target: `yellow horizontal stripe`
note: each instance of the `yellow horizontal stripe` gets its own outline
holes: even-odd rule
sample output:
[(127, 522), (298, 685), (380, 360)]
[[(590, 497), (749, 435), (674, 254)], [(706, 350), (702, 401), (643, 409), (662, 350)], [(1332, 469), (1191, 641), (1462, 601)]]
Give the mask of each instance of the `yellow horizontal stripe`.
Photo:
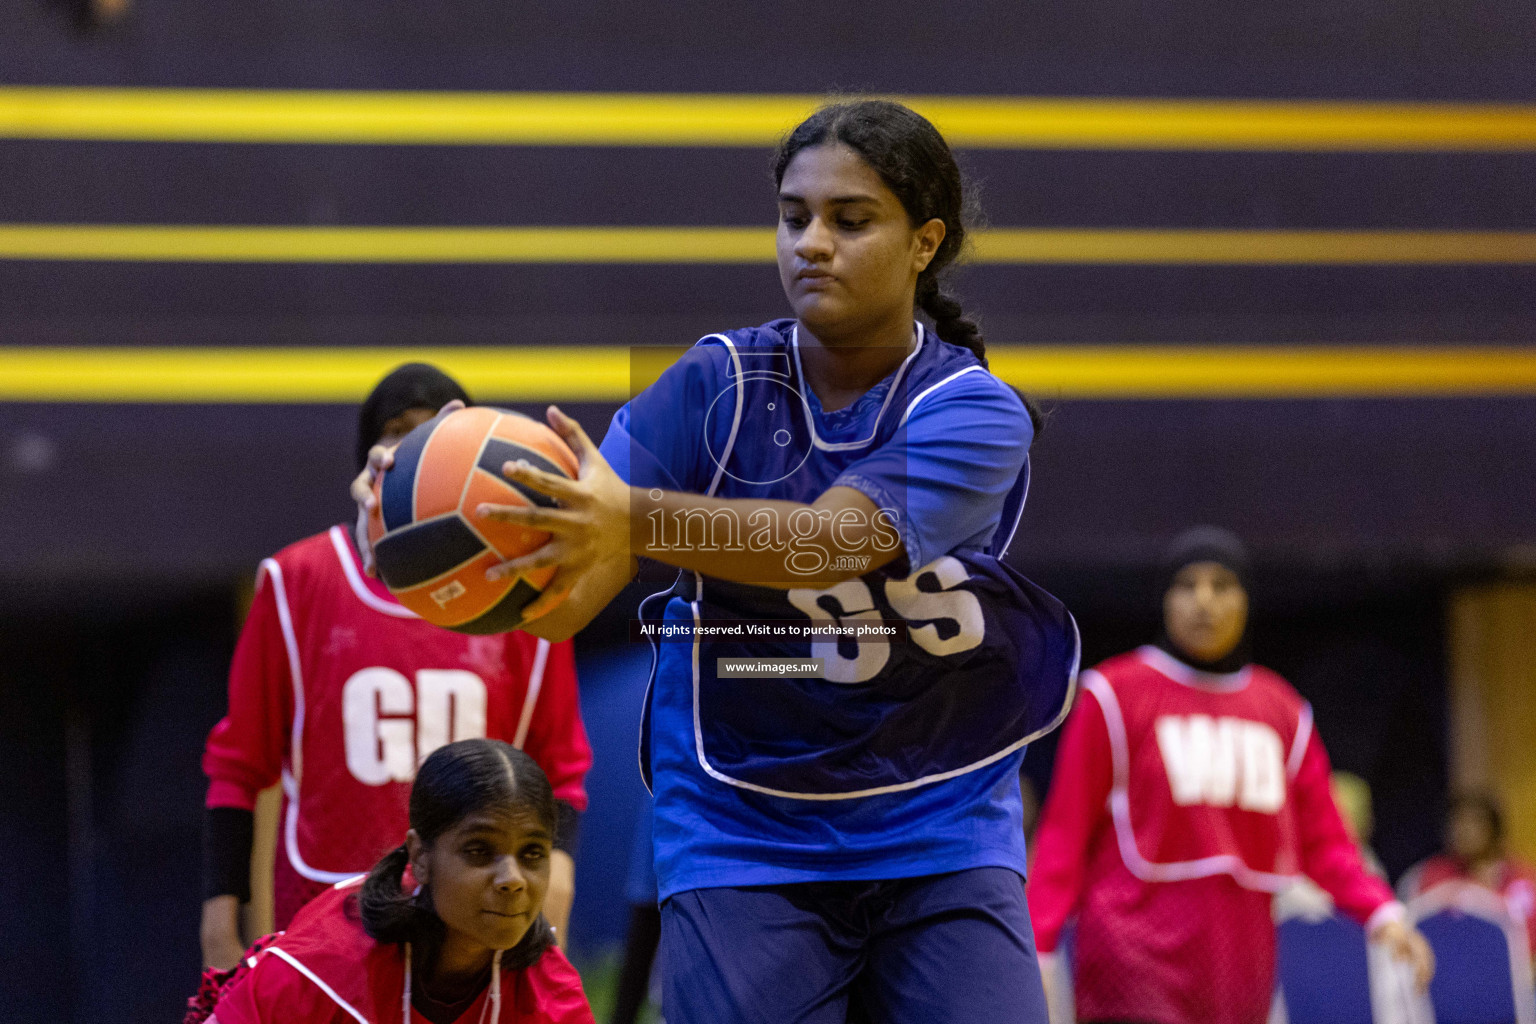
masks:
[[(189, 142), (480, 145), (703, 146), (770, 146), (822, 101), (815, 95), (282, 91), (191, 89), (79, 88), (0, 86), (0, 138)], [(955, 146), (974, 148), (1033, 149), (1037, 148), (1318, 151), (1536, 151), (1536, 105), (1256, 100), (911, 96), (902, 98), (932, 119)]]
[[(774, 230), (751, 227), (406, 227), (0, 224), (0, 260), (74, 260), (192, 262), (351, 263), (721, 264), (768, 263), (774, 260)], [(1536, 232), (1054, 229), (995, 229), (977, 234), (972, 263), (989, 264), (1521, 264), (1536, 262)]]
[(974, 262), (988, 264), (1068, 263), (1079, 264), (1453, 264), (1475, 263), (1516, 264), (1536, 262), (1536, 232), (1380, 231), (1318, 230), (1152, 230), (1002, 229), (977, 234)]
[[(444, 368), (484, 401), (620, 402), (631, 395), (633, 365), (650, 378), (669, 357), (633, 360), (627, 348), (604, 346), (411, 349), (263, 348), (114, 349), (0, 348), (0, 400), (36, 402), (261, 403), (347, 403), (359, 401), (389, 368), (408, 360), (426, 360)], [(1426, 347), (1016, 346), (994, 346), (989, 354), (993, 370), (1006, 381), (1046, 399), (1279, 398), (1536, 395), (1536, 348)]]
[(389, 369), (406, 361), (432, 362), (461, 381), (471, 393), (488, 400), (622, 401), (629, 387), (630, 365), (627, 350), (615, 347), (595, 348), (512, 347), (429, 349), (278, 348), (0, 348), (0, 401), (105, 402), (315, 403), (360, 401)]
[(1001, 378), (1040, 397), (1091, 398), (1282, 398), (1536, 395), (1536, 348), (1482, 347), (1280, 347), (1192, 346), (1170, 347), (1108, 346), (1061, 347), (1001, 346), (988, 355), (992, 369)]
[(0, 259), (207, 262), (400, 263), (757, 263), (774, 260), (773, 229), (752, 228), (602, 227), (367, 227), (0, 224)]

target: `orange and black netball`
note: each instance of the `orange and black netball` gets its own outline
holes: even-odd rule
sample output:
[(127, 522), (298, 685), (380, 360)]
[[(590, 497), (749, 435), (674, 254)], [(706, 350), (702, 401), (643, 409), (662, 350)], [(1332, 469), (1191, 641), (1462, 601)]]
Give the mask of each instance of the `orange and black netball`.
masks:
[(503, 464), (520, 459), (542, 470), (575, 478), (578, 461), (563, 440), (545, 425), (514, 412), (481, 405), (438, 416), (413, 430), (396, 449), (394, 464), (375, 484), (376, 504), (369, 521), (369, 531), (380, 578), (403, 605), (435, 625), (464, 633), (493, 634), (517, 629), (523, 622), (523, 609), (538, 596), (556, 570), (552, 568), (494, 580), (486, 579), (486, 569), (539, 548), (549, 538), (547, 533), (478, 517), (473, 512), (482, 504), (554, 506), (554, 499), (502, 477)]

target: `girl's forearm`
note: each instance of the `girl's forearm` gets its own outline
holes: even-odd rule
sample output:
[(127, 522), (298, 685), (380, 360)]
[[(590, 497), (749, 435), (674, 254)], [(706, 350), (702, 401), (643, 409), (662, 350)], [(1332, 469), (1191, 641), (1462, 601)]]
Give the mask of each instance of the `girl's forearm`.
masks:
[(894, 558), (901, 550), (901, 538), (892, 514), (877, 509), (867, 497), (852, 488), (835, 487), (810, 504), (780, 500), (747, 498), (727, 499), (653, 489), (631, 488), (631, 542), (633, 553), (683, 569), (701, 572), (721, 579), (783, 589), (830, 586), (873, 570)]

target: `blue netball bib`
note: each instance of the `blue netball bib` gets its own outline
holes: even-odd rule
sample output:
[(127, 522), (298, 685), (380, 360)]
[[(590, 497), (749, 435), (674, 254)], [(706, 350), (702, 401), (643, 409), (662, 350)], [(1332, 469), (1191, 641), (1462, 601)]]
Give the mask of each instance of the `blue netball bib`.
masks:
[[(660, 524), (662, 543), (697, 545), (777, 544), (785, 556), (787, 587), (752, 586), (689, 573), (642, 606), (642, 617), (659, 643), (642, 736), (642, 764), (656, 792), (656, 844), (663, 894), (699, 885), (754, 884), (815, 878), (894, 877), (911, 872), (914, 849), (924, 873), (985, 864), (1022, 867), (1022, 837), (1016, 832), (1018, 763), (1027, 742), (1058, 724), (1068, 704), (1077, 669), (1078, 633), (1064, 606), (1001, 561), (1027, 494), (1030, 421), (1020, 399), (965, 350), (945, 344), (917, 327), (915, 350), (894, 373), (845, 409), (825, 412), (804, 380), (793, 320), (706, 338), (616, 416), (602, 451), (631, 484), (736, 498), (769, 498), (811, 503), (831, 486), (851, 486), (869, 497), (881, 518), (869, 543), (904, 553), (881, 568), (825, 589), (792, 586), (797, 573), (818, 573), (830, 559), (858, 559), (859, 552), (821, 550), (808, 540), (814, 532), (764, 515)], [(736, 675), (727, 663), (818, 658), (822, 676)], [(998, 831), (990, 843), (955, 833), (958, 820)], [(796, 626), (786, 638), (772, 623)]]

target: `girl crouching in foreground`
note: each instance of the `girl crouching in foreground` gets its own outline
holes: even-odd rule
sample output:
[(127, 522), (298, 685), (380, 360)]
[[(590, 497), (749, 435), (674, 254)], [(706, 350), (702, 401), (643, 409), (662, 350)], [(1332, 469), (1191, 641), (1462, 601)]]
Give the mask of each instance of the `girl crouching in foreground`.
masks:
[(534, 1024), (592, 1024), (593, 1019), (576, 972), (554, 944), (554, 935), (541, 913), (547, 889), (556, 813), (549, 782), (532, 759), (501, 740), (471, 739), (440, 747), (420, 767), (410, 796), (407, 841), (379, 861), (367, 876), (343, 882), (305, 907), (286, 931), (260, 942), (232, 974), (214, 977), (187, 1018), (223, 1024)]

